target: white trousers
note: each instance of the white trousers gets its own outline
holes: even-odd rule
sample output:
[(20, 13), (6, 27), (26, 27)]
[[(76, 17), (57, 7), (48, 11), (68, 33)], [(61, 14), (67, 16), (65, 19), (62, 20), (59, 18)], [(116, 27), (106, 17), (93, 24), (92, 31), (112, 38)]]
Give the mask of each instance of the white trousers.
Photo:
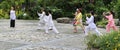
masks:
[[(49, 33), (49, 31), (48, 31), (50, 27), (48, 24), (45, 24), (45, 33)], [(56, 33), (59, 33), (55, 26), (54, 25), (50, 28)]]
[(40, 20), (38, 24), (38, 29), (42, 29), (44, 27), (45, 23), (44, 22)]
[(86, 26), (85, 29), (85, 34), (88, 35), (88, 32), (91, 31), (91, 30), (96, 32), (98, 36), (99, 35), (102, 35), (98, 30), (97, 28), (92, 28), (88, 26)]

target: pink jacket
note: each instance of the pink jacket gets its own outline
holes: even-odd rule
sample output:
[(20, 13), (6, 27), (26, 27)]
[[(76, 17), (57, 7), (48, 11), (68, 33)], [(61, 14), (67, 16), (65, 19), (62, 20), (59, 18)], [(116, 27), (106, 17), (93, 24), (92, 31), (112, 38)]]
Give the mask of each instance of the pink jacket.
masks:
[(105, 16), (108, 20), (108, 25), (113, 26), (115, 26), (113, 16), (111, 13), (110, 15), (106, 16)]

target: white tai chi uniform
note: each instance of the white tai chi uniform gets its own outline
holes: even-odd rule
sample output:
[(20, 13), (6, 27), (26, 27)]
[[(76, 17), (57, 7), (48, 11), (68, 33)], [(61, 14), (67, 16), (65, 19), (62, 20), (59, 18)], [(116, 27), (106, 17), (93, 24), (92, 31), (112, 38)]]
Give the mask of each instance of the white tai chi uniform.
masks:
[(88, 35), (88, 32), (91, 30), (93, 30), (97, 32), (97, 35), (102, 35), (98, 30), (94, 22), (94, 16), (91, 16), (89, 19), (87, 16), (86, 20), (87, 19), (86, 23), (89, 25), (85, 27), (85, 34)]
[(15, 23), (16, 17), (15, 10), (11, 10), (10, 13), (10, 27), (15, 27)]
[(37, 29), (42, 29), (42, 28), (45, 24), (44, 18), (45, 14), (45, 12), (40, 13), (42, 14), (38, 13), (37, 13), (39, 17), (39, 19), (40, 19), (38, 24), (39, 28)]
[(52, 15), (50, 13), (49, 15), (44, 17), (45, 25), (45, 33), (50, 33), (48, 32), (49, 28), (50, 26), (51, 28), (55, 33), (59, 33), (55, 26), (54, 27), (54, 23), (52, 19)]

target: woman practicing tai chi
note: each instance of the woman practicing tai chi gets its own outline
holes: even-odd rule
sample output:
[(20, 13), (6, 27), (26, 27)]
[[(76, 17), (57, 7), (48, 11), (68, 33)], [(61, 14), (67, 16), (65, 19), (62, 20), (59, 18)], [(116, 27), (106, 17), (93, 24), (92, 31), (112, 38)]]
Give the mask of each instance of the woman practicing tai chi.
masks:
[(114, 21), (112, 12), (109, 12), (105, 13), (104, 11), (103, 16), (105, 16), (108, 20), (108, 24), (106, 26), (106, 31), (109, 32), (110, 32), (110, 28), (114, 29), (112, 30), (118, 31), (117, 27), (115, 26), (115, 22)]
[(44, 9), (41, 9), (41, 12), (43, 13), (39, 13), (37, 12), (38, 15), (40, 20), (39, 21), (39, 25), (38, 23), (39, 28), (37, 29), (42, 29), (42, 28), (45, 24), (44, 19), (45, 13)]
[(88, 32), (91, 30), (93, 30), (97, 32), (97, 35), (102, 35), (98, 30), (95, 23), (94, 22), (94, 14), (91, 10), (90, 15), (91, 15), (90, 18), (86, 17), (87, 21), (85, 22), (89, 25), (85, 27), (85, 35), (88, 35)]
[(77, 12), (76, 10), (74, 21), (75, 21), (73, 25), (74, 25), (74, 33), (78, 32), (77, 31), (77, 26), (81, 26), (81, 27), (83, 30), (84, 32), (84, 27), (82, 23), (82, 17), (81, 8), (79, 8), (78, 10), (77, 8)]
[(45, 33), (50, 33), (48, 32), (49, 28), (53, 30), (55, 33), (59, 33), (55, 26), (54, 25), (52, 18), (51, 11), (47, 10), (46, 9), (46, 14), (44, 18), (45, 24)]

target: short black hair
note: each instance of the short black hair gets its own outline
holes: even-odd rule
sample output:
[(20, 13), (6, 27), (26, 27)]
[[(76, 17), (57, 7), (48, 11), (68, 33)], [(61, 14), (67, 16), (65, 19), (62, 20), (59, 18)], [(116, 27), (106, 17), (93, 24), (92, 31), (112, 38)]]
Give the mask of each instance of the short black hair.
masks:
[(115, 16), (115, 13), (112, 11), (109, 12), (114, 16)]
[(51, 14), (53, 12), (50, 10), (47, 11)]
[(49, 11), (47, 10), (45, 10), (45, 14), (48, 16), (49, 15)]
[(94, 12), (92, 11), (89, 12), (93, 15), (94, 15)]

